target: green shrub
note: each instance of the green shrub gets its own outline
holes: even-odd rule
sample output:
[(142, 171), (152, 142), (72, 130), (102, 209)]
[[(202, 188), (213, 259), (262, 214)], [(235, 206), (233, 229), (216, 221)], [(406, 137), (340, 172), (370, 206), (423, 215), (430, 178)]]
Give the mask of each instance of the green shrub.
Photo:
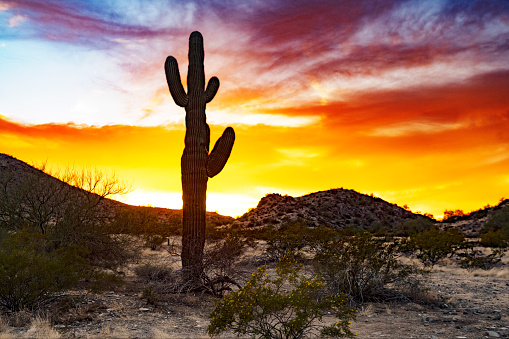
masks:
[(343, 236), (353, 236), (355, 235), (363, 232), (362, 228), (361, 228), (357, 226), (349, 226), (340, 231), (338, 232)]
[(495, 232), (499, 230), (504, 234), (504, 236), (509, 238), (509, 206), (502, 208), (495, 211), (491, 214), (483, 228), (482, 232), (483, 234), (491, 231)]
[(283, 225), (278, 229), (274, 228), (267, 229), (266, 235), (267, 247), (266, 251), (269, 257), (273, 261), (278, 261), (287, 256), (298, 257), (300, 256), (300, 252), (308, 243), (308, 229), (301, 222), (297, 221), (298, 222), (290, 222)]
[(149, 286), (143, 288), (142, 294), (142, 298), (146, 300), (148, 305), (157, 305), (160, 299), (157, 293), (154, 292), (154, 290), (153, 286), (149, 285)]
[(432, 267), (442, 259), (446, 257), (454, 254), (460, 249), (467, 247), (467, 243), (463, 234), (457, 229), (441, 230), (437, 228), (433, 228), (433, 229), (415, 234), (411, 235), (408, 243), (406, 249), (409, 252), (417, 253), (416, 256), (424, 265)]
[(480, 244), (485, 247), (500, 248), (507, 248), (509, 244), (509, 236), (508, 236), (500, 229), (499, 229), (495, 231), (488, 231), (488, 232), (481, 235)]
[(103, 203), (105, 198), (120, 194), (126, 193), (129, 189), (113, 175), (109, 176), (97, 170), (93, 171), (88, 169), (79, 170), (69, 169), (56, 175), (63, 181), (55, 179), (42, 171), (33, 169), (20, 176), (8, 170), (0, 171), (0, 233), (15, 232), (25, 229), (47, 236), (46, 243), (51, 244), (52, 250), (61, 249), (65, 252), (68, 247), (78, 247), (83, 249), (82, 256), (90, 265), (112, 269), (127, 262), (127, 260), (136, 256), (136, 252), (129, 238), (115, 233), (111, 220), (113, 212), (112, 208)]
[(77, 247), (70, 247), (49, 252), (47, 250), (43, 235), (27, 232), (22, 230), (5, 238), (1, 244), (0, 251), (0, 305), (12, 311), (18, 311), (22, 309), (35, 309), (53, 298), (55, 293), (63, 291), (74, 286), (90, 272)]
[(315, 251), (325, 242), (339, 236), (338, 232), (326, 227), (307, 227), (304, 221), (295, 221), (283, 225), (278, 229), (272, 227), (267, 229), (265, 233), (266, 234), (267, 248), (266, 250), (269, 257), (272, 261), (278, 261), (287, 255), (297, 259), (302, 259), (305, 250)]
[[(301, 266), (296, 267), (286, 261), (277, 266), (277, 278), (272, 278), (266, 272), (265, 266), (258, 269), (244, 287), (237, 291), (231, 292), (221, 300), (217, 300), (215, 308), (210, 315), (211, 321), (208, 330), (210, 335), (217, 335), (225, 331), (230, 330), (239, 335), (247, 335), (260, 338), (293, 338), (316, 337), (320, 335), (338, 337), (354, 337), (349, 327), (349, 323), (354, 317), (354, 311), (345, 305), (345, 296), (340, 294), (328, 295), (324, 294), (324, 283), (320, 277), (310, 278), (300, 274)], [(333, 312), (338, 319), (333, 325), (325, 327), (321, 321), (328, 312)]]
[(313, 265), (316, 272), (324, 276), (330, 293), (346, 293), (352, 303), (360, 303), (370, 300), (384, 299), (386, 293), (385, 288), (387, 284), (403, 280), (410, 276), (415, 270), (410, 266), (401, 264), (398, 260), (398, 244), (390, 241), (385, 238), (377, 238), (366, 232), (349, 237), (341, 237), (325, 242), (317, 252), (313, 260)]
[(434, 222), (427, 218), (418, 218), (410, 220), (405, 222), (399, 227), (395, 231), (396, 235), (403, 236), (407, 236), (432, 229), (434, 226)]
[(461, 267), (471, 270), (477, 268), (488, 270), (494, 268), (501, 262), (501, 258), (505, 256), (504, 249), (498, 248), (493, 248), (490, 254), (484, 255), (481, 251), (473, 249), (464, 253), (460, 254), (461, 260)]

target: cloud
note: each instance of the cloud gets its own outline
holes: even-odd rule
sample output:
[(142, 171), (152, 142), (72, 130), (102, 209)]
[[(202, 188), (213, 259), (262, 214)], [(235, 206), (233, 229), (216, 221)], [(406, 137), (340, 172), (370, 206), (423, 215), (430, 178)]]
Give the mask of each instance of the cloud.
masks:
[(140, 39), (162, 36), (171, 37), (182, 32), (181, 28), (184, 20), (178, 13), (185, 10), (186, 6), (175, 5), (173, 12), (168, 9), (164, 11), (169, 16), (164, 26), (158, 26), (156, 21), (150, 22), (151, 17), (141, 21), (133, 21), (134, 17), (141, 18), (143, 13), (134, 8), (123, 13), (114, 12), (123, 9), (124, 5), (113, 8), (99, 2), (72, 2), (27, 0), (17, 3), (8, 9), (19, 16), (26, 15), (30, 16), (31, 29), (27, 28), (22, 32), (18, 32), (16, 37), (35, 37), (49, 40), (96, 46), (106, 48), (114, 44), (122, 44), (127, 39)]
[(479, 1), (476, 6), (449, 6), (447, 2), (396, 1), (377, 3), (360, 1), (348, 2), (315, 2), (301, 1), (296, 4), (280, 1), (276, 5), (258, 9), (256, 17), (245, 17), (241, 25), (248, 26), (252, 36), (246, 47), (253, 60), (259, 60), (263, 72), (280, 73), (289, 68), (294, 70), (292, 77), (298, 78), (308, 74), (322, 79), (335, 73), (347, 75), (364, 74), (379, 74), (388, 69), (413, 67), (432, 64), (438, 61), (458, 62), (458, 59), (472, 58), (472, 53), (486, 61), (501, 60), (500, 50), (508, 50), (509, 26), (507, 20), (508, 6), (482, 6)]
[(368, 133), (368, 135), (378, 137), (378, 136), (385, 137), (399, 137), (408, 135), (425, 134), (439, 133), (443, 132), (462, 128), (465, 125), (459, 124), (441, 123), (419, 122), (409, 122), (407, 123), (401, 123), (383, 127), (376, 128)]
[(5, 11), (9, 10), (12, 6), (12, 4), (8, 3), (10, 2), (0, 1), (0, 13), (1, 11)]
[(26, 19), (26, 17), (21, 15), (17, 15), (15, 16), (10, 18), (9, 21), (9, 27), (15, 27), (21, 25)]

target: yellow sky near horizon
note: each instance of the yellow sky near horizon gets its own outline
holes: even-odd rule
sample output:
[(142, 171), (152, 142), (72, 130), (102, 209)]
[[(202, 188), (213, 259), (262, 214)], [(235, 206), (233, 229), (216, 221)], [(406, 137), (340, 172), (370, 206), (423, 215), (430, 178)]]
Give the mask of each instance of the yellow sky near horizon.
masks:
[[(408, 205), (412, 210), (440, 217), (445, 209), (461, 209), (468, 211), (480, 208), (487, 204), (495, 205), (509, 188), (509, 175), (496, 175), (507, 161), (501, 152), (501, 159), (493, 159), (493, 153), (472, 149), (472, 156), (478, 159), (484, 157), (484, 163), (473, 164), (462, 154), (444, 150), (437, 152), (412, 149), (411, 140), (404, 141), (410, 149), (400, 146), (391, 154), (379, 151), (390, 141), (387, 136), (366, 137), (363, 133), (345, 132), (337, 136), (337, 130), (327, 133), (320, 123), (303, 127), (286, 127), (261, 125), (247, 126), (235, 126), (236, 140), (230, 159), (221, 173), (208, 182), (208, 210), (237, 217), (258, 204), (259, 199), (268, 193), (278, 193), (298, 196), (322, 190), (341, 187), (352, 189), (365, 194), (373, 194), (399, 206)], [(116, 126), (88, 127), (53, 125), (26, 126), (3, 120), (0, 146), (3, 152), (31, 164), (47, 162), (49, 169), (86, 166), (116, 173), (120, 178), (133, 186), (135, 190), (119, 200), (127, 203), (172, 208), (181, 208), (180, 158), (183, 148), (184, 129), (177, 126), (157, 127)], [(211, 125), (212, 143), (221, 134), (223, 127)]]

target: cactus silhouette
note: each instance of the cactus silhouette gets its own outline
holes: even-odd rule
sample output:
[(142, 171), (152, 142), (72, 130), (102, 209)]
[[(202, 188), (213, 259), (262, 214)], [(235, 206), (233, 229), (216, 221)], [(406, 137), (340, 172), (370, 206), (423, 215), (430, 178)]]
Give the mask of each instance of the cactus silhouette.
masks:
[(185, 121), (186, 125), (185, 146), (181, 160), (181, 172), (183, 195), (183, 223), (182, 252), (181, 256), (184, 281), (194, 286), (199, 285), (203, 270), (202, 263), (205, 239), (206, 213), (206, 194), (208, 178), (216, 175), (222, 170), (230, 155), (235, 137), (234, 131), (231, 127), (227, 127), (209, 154), (210, 130), (206, 122), (205, 108), (207, 103), (213, 99), (219, 87), (219, 78), (211, 77), (205, 90), (204, 56), (203, 37), (196, 31), (190, 34), (189, 43), (187, 85), (188, 89), (187, 94), (182, 85), (177, 60), (171, 56), (166, 59), (165, 70), (167, 81), (171, 95), (178, 106), (185, 107), (186, 115)]

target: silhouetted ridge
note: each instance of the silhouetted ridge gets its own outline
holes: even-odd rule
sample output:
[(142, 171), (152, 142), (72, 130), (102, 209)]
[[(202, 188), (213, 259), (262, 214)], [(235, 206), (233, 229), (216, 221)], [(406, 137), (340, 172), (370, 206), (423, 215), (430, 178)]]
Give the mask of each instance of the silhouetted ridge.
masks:
[[(70, 189), (78, 189), (42, 171), (12, 156), (6, 154), (0, 153), (0, 176), (8, 175), (8, 179), (18, 183), (25, 181), (29, 176), (40, 175), (42, 179), (54, 184), (67, 186)], [(104, 198), (101, 202), (103, 208), (108, 209), (113, 213), (119, 208), (129, 208), (140, 211), (146, 209), (156, 211), (161, 221), (167, 221), (171, 220), (181, 222), (182, 218), (182, 209), (171, 209), (155, 207), (137, 206), (130, 205), (114, 200)], [(206, 216), (208, 224), (219, 225), (233, 222), (234, 218), (221, 215), (215, 212), (207, 212)], [(0, 189), (0, 194), (8, 194), (8, 190)], [(17, 185), (8, 185), (14, 187)]]
[(235, 223), (247, 227), (259, 226), (269, 224), (278, 225), (290, 221), (302, 219), (312, 226), (325, 226), (339, 230), (347, 228), (353, 228), (363, 230), (370, 230), (384, 228), (392, 229), (407, 221), (418, 218), (428, 218), (419, 214), (415, 214), (396, 205), (387, 202), (380, 198), (359, 193), (353, 190), (339, 188), (313, 193), (296, 198), (287, 195), (269, 194), (262, 198), (256, 207), (237, 219)]

